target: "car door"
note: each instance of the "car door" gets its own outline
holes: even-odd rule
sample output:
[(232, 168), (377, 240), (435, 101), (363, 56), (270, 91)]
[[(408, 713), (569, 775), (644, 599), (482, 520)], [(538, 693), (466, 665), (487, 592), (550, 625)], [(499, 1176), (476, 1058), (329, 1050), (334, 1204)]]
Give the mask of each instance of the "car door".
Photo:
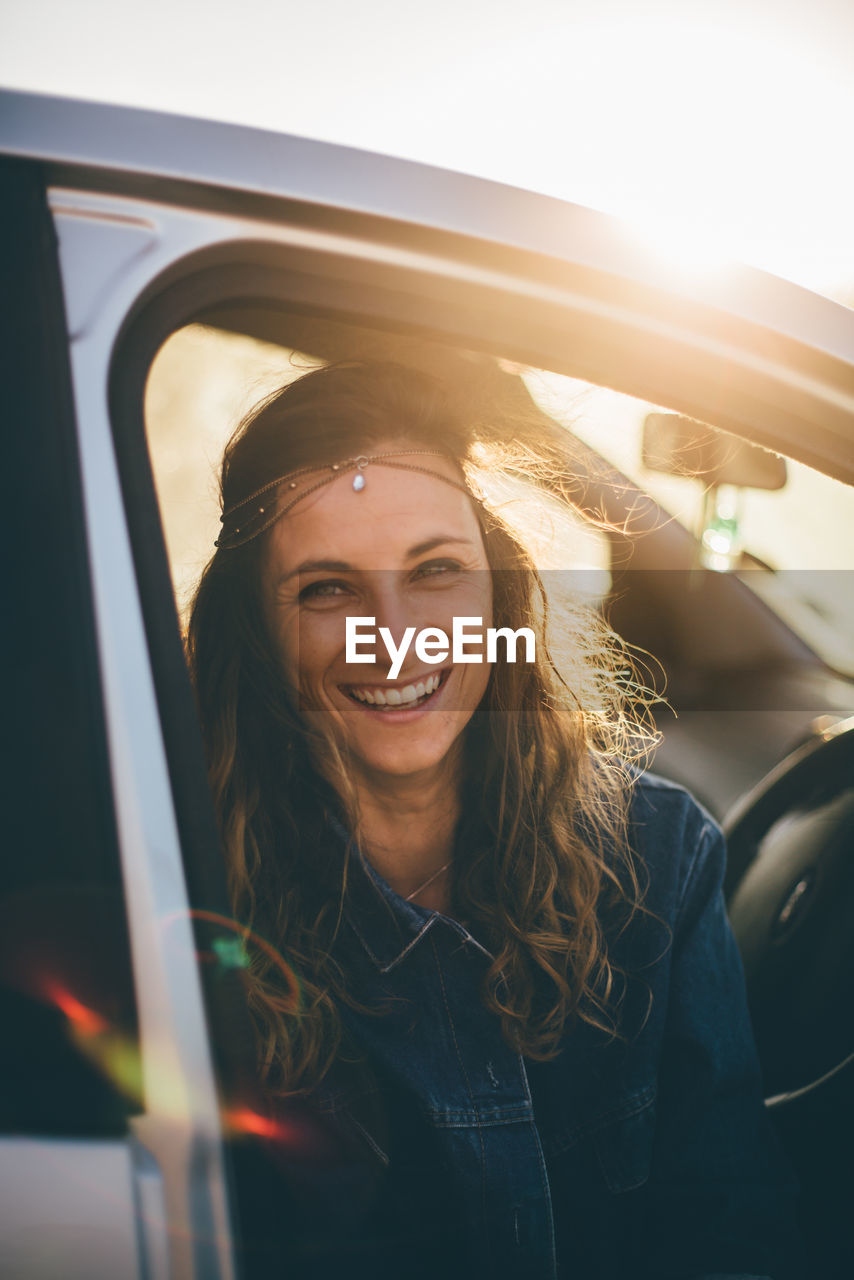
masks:
[(5, 781), (6, 848), (0, 885), (4, 1030), (0, 1176), (0, 1273), (13, 1277), (233, 1276), (218, 1106), (192, 926), (170, 786), (98, 366), (100, 330), (92, 327), (93, 295), (75, 292), (73, 272), (60, 280), (55, 217), (48, 211), (42, 166), (19, 158), (3, 161), (3, 339), (9, 552), (4, 620), (4, 670), (8, 683)]

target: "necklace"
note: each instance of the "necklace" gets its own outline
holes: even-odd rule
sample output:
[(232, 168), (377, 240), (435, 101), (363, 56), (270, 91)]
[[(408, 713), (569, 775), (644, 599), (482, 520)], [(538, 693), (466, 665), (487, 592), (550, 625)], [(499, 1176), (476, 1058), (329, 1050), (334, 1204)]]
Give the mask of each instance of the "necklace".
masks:
[(451, 859), (435, 872), (415, 890), (404, 899), (407, 903), (411, 901), (436, 880), (451, 866)]

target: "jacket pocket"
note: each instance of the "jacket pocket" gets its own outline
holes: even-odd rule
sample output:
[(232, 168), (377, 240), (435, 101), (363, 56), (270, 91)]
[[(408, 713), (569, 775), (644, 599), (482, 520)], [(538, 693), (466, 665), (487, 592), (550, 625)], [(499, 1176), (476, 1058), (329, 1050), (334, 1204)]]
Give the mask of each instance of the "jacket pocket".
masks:
[(655, 1134), (655, 1094), (652, 1090), (637, 1099), (633, 1108), (603, 1120), (589, 1132), (597, 1159), (608, 1190), (613, 1193), (627, 1192), (638, 1188), (649, 1180)]

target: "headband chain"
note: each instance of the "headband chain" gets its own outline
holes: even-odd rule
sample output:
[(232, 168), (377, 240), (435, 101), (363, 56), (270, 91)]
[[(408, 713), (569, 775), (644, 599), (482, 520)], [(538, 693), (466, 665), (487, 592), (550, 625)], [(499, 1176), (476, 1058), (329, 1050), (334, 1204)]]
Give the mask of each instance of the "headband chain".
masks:
[[(267, 530), (304, 498), (331, 483), (342, 474), (355, 470), (352, 487), (357, 492), (363, 491), (366, 484), (364, 469), (373, 462), (393, 468), (427, 475), (440, 480), (470, 497), (474, 496), (468, 485), (451, 479), (429, 468), (394, 460), (404, 457), (419, 456), (448, 458), (448, 454), (435, 450), (406, 450), (376, 455), (359, 455), (339, 463), (304, 467), (284, 475), (268, 483), (224, 511), (219, 520), (223, 525), (244, 507), (287, 482), (290, 490), (298, 489), (298, 477), (326, 471), (330, 473), (304, 489), (251, 532), (247, 532), (245, 525), (233, 528), (230, 534), (224, 530), (214, 545), (223, 550), (230, 550), (246, 544)], [(259, 517), (267, 513), (262, 505), (253, 513), (247, 513), (246, 520), (250, 525)]]

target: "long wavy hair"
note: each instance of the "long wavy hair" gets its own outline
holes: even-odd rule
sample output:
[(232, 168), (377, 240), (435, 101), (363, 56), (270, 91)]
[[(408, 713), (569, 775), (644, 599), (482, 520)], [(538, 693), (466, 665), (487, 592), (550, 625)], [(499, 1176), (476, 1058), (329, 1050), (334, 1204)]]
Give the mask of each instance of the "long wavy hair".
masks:
[[(556, 601), (501, 509), (513, 505), (474, 495), (493, 578), (495, 626), (532, 627), (537, 635), (535, 663), (495, 664), (483, 701), (465, 731), (464, 767), (459, 785), (473, 840), (460, 841), (451, 872), (454, 907), (490, 945), (493, 956), (482, 993), (509, 1043), (532, 1059), (553, 1057), (573, 1017), (618, 1035), (622, 975), (611, 953), (611, 941), (639, 905), (643, 893), (626, 838), (631, 767), (648, 743), (642, 723), (630, 710), (637, 692), (633, 664), (597, 612), (566, 593)], [(335, 950), (348, 888), (346, 847), (328, 829), (332, 814), (358, 833), (359, 818), (345, 760), (332, 744), (314, 742), (289, 699), (263, 618), (263, 534), (241, 546), (217, 551), (203, 573), (190, 610), (188, 648), (235, 917), (244, 930), (251, 959), (247, 981), (263, 1076), (273, 1094), (311, 1091), (343, 1050), (340, 1004), (363, 1007)], [(312, 371), (268, 398), (242, 422), (225, 449), (220, 492), (226, 510), (289, 471), (360, 455), (390, 437), (444, 452), (457, 462), (477, 494), (479, 479), (523, 476), (565, 488), (566, 463), (531, 424), (515, 424), (446, 390), (430, 376), (390, 363), (351, 362)], [(337, 771), (313, 767), (320, 745)]]

